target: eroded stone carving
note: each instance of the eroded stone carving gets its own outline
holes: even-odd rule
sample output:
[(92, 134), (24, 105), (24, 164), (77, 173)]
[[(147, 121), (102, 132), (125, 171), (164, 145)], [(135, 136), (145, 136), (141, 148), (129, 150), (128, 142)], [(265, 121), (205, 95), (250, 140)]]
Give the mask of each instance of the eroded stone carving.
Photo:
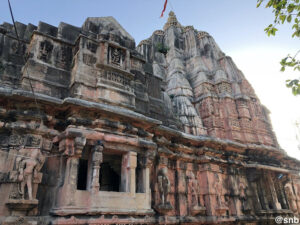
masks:
[(216, 208), (217, 212), (221, 215), (224, 215), (226, 211), (228, 208), (224, 201), (224, 192), (223, 181), (221, 177), (217, 174), (215, 174), (215, 188), (217, 204)]
[(20, 194), (22, 199), (25, 199), (25, 187), (27, 187), (27, 189), (28, 199), (31, 200), (36, 198), (36, 193), (33, 192), (33, 187), (34, 183), (40, 183), (41, 181), (41, 175), (39, 172), (43, 165), (45, 160), (45, 158), (42, 154), (39, 149), (35, 148), (33, 149), (24, 149), (20, 150), (20, 153), (24, 153), (24, 155), (16, 158), (16, 166), (18, 173), (19, 190), (19, 194)]
[(249, 213), (251, 210), (251, 204), (250, 206), (249, 200), (246, 194), (247, 188), (247, 187), (244, 182), (240, 182), (239, 185), (239, 198), (242, 204), (242, 211), (245, 213)]
[(123, 63), (125, 59), (125, 54), (123, 50), (115, 47), (109, 46), (108, 51), (109, 62), (115, 65), (121, 66)]
[(168, 176), (168, 169), (169, 168), (165, 167), (159, 170), (157, 178), (158, 188), (160, 196), (160, 200), (161, 200), (160, 204), (156, 207), (158, 211), (163, 213), (167, 211), (172, 210), (173, 208), (168, 199), (168, 197), (170, 190), (171, 185)]
[(91, 66), (92, 66), (97, 62), (97, 58), (90, 54), (83, 54), (83, 61), (86, 65)]
[(40, 49), (38, 57), (39, 59), (45, 62), (49, 62), (51, 58), (51, 54), (53, 49), (53, 45), (50, 41), (46, 40), (40, 43)]
[(202, 213), (202, 214), (205, 212), (206, 208), (201, 205), (200, 202), (200, 188), (198, 180), (195, 176), (195, 174), (191, 171), (190, 170), (187, 174), (188, 191), (191, 195), (192, 199), (192, 205), (191, 209), (192, 215), (196, 215)]

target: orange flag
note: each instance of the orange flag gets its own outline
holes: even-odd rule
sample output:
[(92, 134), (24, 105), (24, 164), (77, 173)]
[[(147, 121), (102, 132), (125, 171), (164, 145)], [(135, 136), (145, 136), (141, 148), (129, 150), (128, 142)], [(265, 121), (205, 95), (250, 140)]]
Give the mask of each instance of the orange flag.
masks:
[(168, 0), (165, 0), (164, 7), (160, 17), (163, 17), (164, 13), (165, 12)]

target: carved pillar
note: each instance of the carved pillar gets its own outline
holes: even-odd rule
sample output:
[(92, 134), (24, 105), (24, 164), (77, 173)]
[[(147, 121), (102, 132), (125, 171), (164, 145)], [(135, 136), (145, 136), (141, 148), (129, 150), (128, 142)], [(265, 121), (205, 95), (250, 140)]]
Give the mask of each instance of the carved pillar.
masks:
[(289, 182), (285, 185), (284, 189), (285, 189), (286, 196), (288, 201), (289, 209), (293, 211), (295, 214), (298, 211), (296, 201), (296, 197), (294, 193), (292, 184), (293, 183)]
[(93, 148), (92, 157), (92, 169), (91, 184), (90, 188), (93, 194), (94, 193), (98, 193), (100, 189), (100, 185), (99, 180), (101, 163), (103, 162), (103, 147), (98, 145)]
[(108, 64), (108, 56), (107, 58), (108, 54), (108, 43), (106, 42), (102, 45), (104, 46), (103, 51), (103, 64)]
[(129, 152), (129, 169), (130, 175), (129, 173), (130, 179), (129, 177), (130, 181), (130, 185), (129, 183), (130, 188), (131, 189), (129, 189), (132, 195), (135, 195), (136, 187), (136, 177), (135, 170), (137, 166), (137, 153), (135, 152)]
[(60, 141), (60, 151), (63, 151), (63, 153), (67, 158), (65, 170), (64, 183), (63, 187), (59, 190), (59, 193), (57, 197), (57, 205), (60, 206), (67, 206), (74, 205), (75, 203), (75, 193), (77, 189), (78, 168), (79, 160), (80, 156), (81, 158), (82, 151), (84, 147), (86, 142), (85, 138), (81, 136), (81, 137), (72, 138), (68, 138)]
[(75, 200), (74, 198), (75, 192), (77, 189), (77, 182), (78, 170), (79, 158), (74, 156), (73, 157), (69, 157), (67, 160), (65, 174), (64, 185), (62, 190), (60, 202), (62, 199), (62, 201), (67, 203), (71, 205), (73, 205)]
[(123, 156), (122, 163), (121, 187), (121, 191), (128, 192), (129, 192), (133, 195), (135, 195), (135, 189), (136, 191), (135, 182), (135, 171), (137, 164), (137, 153), (135, 152), (128, 152), (127, 154)]
[(125, 70), (130, 71), (130, 51), (128, 50), (126, 50), (126, 54), (125, 58), (126, 56), (125, 61)]
[(278, 201), (278, 199), (274, 184), (273, 179), (271, 178), (273, 178), (272, 174), (264, 174), (265, 178), (265, 179), (269, 185), (270, 191), (270, 196), (272, 201), (273, 207), (273, 208), (279, 210), (277, 209), (281, 209), (281, 205)]
[(155, 152), (152, 152), (148, 151), (145, 155), (141, 156), (138, 156), (138, 162), (140, 166), (142, 169), (142, 176), (141, 176), (143, 180), (142, 181), (142, 188), (140, 188), (144, 191), (142, 192), (149, 193), (147, 194), (151, 193), (150, 184), (150, 169), (153, 163), (154, 158), (155, 156)]
[(246, 170), (247, 177), (250, 190), (250, 198), (252, 199), (253, 207), (256, 212), (258, 212), (266, 208), (265, 207), (263, 200), (260, 196), (261, 192), (258, 178), (259, 180), (260, 175), (257, 170), (253, 169), (250, 169)]

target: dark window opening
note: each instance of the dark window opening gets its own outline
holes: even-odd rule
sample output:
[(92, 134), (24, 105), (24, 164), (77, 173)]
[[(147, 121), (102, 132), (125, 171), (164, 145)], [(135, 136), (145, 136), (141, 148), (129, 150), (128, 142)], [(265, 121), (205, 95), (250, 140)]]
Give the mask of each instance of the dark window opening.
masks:
[(121, 169), (122, 161), (122, 155), (112, 155), (103, 153), (103, 162), (101, 165), (99, 180), (100, 186), (100, 191), (107, 191), (120, 192)]
[(142, 168), (138, 165), (136, 168), (136, 193), (145, 193), (144, 182), (144, 177), (143, 168)]
[(90, 161), (91, 155), (90, 146), (85, 146), (82, 152), (81, 159), (80, 157), (78, 167), (77, 184), (77, 190), (88, 190), (88, 186), (91, 185), (87, 182), (90, 180), (89, 174), (91, 173), (90, 169)]
[(273, 209), (273, 207), (272, 203), (269, 203), (269, 209)]
[(87, 190), (87, 180), (88, 164), (88, 160), (83, 159), (79, 159), (78, 171), (77, 184), (77, 189), (80, 190)]

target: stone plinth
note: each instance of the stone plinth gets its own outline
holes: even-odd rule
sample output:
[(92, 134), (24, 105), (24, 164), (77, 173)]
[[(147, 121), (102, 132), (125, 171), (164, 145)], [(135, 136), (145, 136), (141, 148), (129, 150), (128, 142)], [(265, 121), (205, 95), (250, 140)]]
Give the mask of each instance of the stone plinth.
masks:
[(29, 212), (34, 209), (38, 206), (38, 200), (34, 199), (35, 200), (16, 199), (9, 199), (6, 204), (7, 206), (11, 211), (11, 215), (14, 216), (26, 216), (28, 213)]

